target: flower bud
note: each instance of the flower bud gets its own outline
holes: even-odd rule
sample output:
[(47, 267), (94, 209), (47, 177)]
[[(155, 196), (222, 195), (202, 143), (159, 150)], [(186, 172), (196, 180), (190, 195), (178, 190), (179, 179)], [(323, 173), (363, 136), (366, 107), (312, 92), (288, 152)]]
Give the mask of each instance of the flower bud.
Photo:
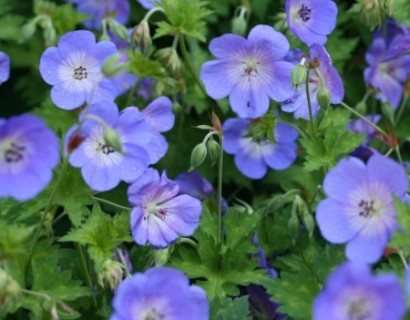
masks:
[(205, 143), (202, 142), (194, 147), (191, 154), (190, 163), (191, 166), (190, 171), (201, 165), (206, 158), (207, 154), (207, 148), (205, 144)]
[(239, 11), (239, 14), (235, 17), (232, 19), (231, 23), (232, 31), (234, 34), (243, 35), (245, 34), (247, 27), (247, 22), (246, 18), (247, 8), (243, 6), (242, 6)]
[(122, 56), (120, 52), (116, 52), (116, 53), (110, 56), (104, 61), (102, 69), (103, 74), (107, 77), (113, 77), (123, 72), (128, 71), (128, 64), (124, 63), (121, 64), (120, 61)]
[(223, 132), (221, 122), (219, 118), (215, 112), (213, 111), (212, 110), (211, 116), (211, 120), (213, 127), (213, 129), (221, 135), (223, 135)]
[(56, 37), (56, 31), (54, 27), (52, 26), (48, 26), (44, 29), (43, 33), (45, 41), (47, 45), (51, 45), (55, 43)]
[(27, 39), (31, 38), (34, 33), (36, 30), (36, 21), (33, 19), (24, 25), (21, 30), (21, 41), (27, 40)]
[(329, 108), (331, 100), (331, 97), (329, 91), (323, 87), (321, 87), (318, 92), (317, 95), (317, 99), (319, 104), (321, 108), (325, 111)]
[(171, 251), (170, 247), (166, 247), (168, 248), (162, 249), (154, 250), (153, 257), (154, 262), (154, 266), (161, 266), (165, 265), (168, 261), (170, 257), (171, 253)]
[(214, 166), (217, 162), (219, 158), (221, 150), (221, 147), (219, 143), (212, 138), (211, 137), (207, 144), (207, 151), (211, 160), (211, 166)]
[(144, 20), (134, 28), (133, 33), (134, 40), (135, 40), (138, 46), (143, 46), (145, 50), (150, 47), (152, 42), (150, 34), (150, 29), (147, 21)]
[(367, 107), (365, 102), (364, 101), (360, 101), (356, 106), (355, 108), (357, 112), (361, 113), (362, 114), (366, 114)]
[(108, 146), (112, 148), (114, 150), (120, 153), (122, 153), (123, 152), (122, 145), (120, 138), (117, 132), (108, 126), (107, 126), (105, 127), (104, 128), (104, 139)]
[(296, 87), (305, 83), (307, 78), (308, 72), (307, 68), (303, 65), (301, 64), (297, 64), (293, 69), (291, 75), (292, 84), (295, 88)]
[(7, 308), (9, 304), (10, 304), (16, 301), (20, 298), (21, 292), (21, 288), (19, 284), (11, 277), (9, 275), (5, 270), (1, 269), (0, 270), (0, 310)]
[(288, 221), (288, 232), (293, 242), (295, 242), (297, 237), (299, 233), (300, 223), (297, 214), (293, 213), (292, 213), (290, 218)]
[(98, 281), (102, 288), (108, 287), (112, 289), (115, 289), (122, 280), (123, 276), (123, 273), (122, 264), (116, 261), (109, 259), (107, 259), (103, 264), (100, 272), (98, 275)]
[(314, 220), (312, 216), (308, 210), (304, 210), (301, 214), (301, 218), (302, 222), (306, 229), (309, 235), (309, 237), (310, 239), (313, 235), (315, 224)]
[(165, 62), (166, 65), (170, 67), (172, 71), (177, 71), (181, 69), (182, 65), (181, 61), (179, 57), (179, 56), (174, 48), (168, 47), (170, 48), (165, 48), (158, 51), (157, 50), (157, 54), (158, 58)]
[(115, 35), (124, 40), (129, 41), (129, 37), (127, 28), (113, 19), (109, 19), (108, 22), (110, 29)]

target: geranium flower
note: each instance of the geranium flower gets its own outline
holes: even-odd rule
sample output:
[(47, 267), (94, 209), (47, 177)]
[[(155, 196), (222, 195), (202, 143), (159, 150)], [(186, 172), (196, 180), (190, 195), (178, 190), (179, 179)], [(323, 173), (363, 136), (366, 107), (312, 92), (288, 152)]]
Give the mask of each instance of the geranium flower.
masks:
[(226, 34), (211, 41), (209, 47), (210, 51), (218, 60), (206, 62), (202, 67), (200, 77), (204, 83), (208, 95), (215, 99), (221, 99), (229, 95), (229, 99), (232, 110), (243, 118), (256, 118), (262, 116), (269, 109), (269, 98), (282, 103), (293, 95), (290, 77), (293, 65), (283, 60), (289, 49), (289, 44), (284, 35), (276, 31), (272, 27), (265, 25), (258, 25), (251, 30), (247, 39), (235, 34)]
[(76, 4), (77, 10), (90, 16), (90, 19), (83, 22), (84, 26), (91, 29), (101, 29), (101, 22), (104, 17), (109, 16), (115, 19), (118, 23), (123, 24), (127, 22), (130, 12), (130, 8), (128, 0), (103, 0), (105, 1), (97, 0), (65, 0)]
[(10, 71), (10, 60), (9, 56), (5, 53), (4, 52), (0, 52), (0, 85), (9, 79)]
[(353, 263), (351, 262), (339, 266), (329, 277), (323, 291), (316, 297), (313, 307), (313, 320), (320, 320), (338, 319), (342, 320), (353, 319), (359, 320), (372, 319), (382, 319), (397, 320), (402, 319), (406, 311), (406, 304), (399, 280), (395, 274), (386, 274), (373, 276), (369, 265)]
[[(344, 89), (342, 80), (337, 71), (332, 64), (331, 58), (324, 47), (315, 43), (310, 49), (310, 56), (306, 58), (306, 64), (313, 64), (317, 66), (315, 69), (309, 70), (309, 89), (312, 111), (312, 115), (315, 116), (320, 108), (320, 107), (317, 97), (319, 90), (322, 88), (328, 91), (331, 97), (331, 104), (337, 104), (343, 101), (344, 93)], [(296, 88), (293, 96), (282, 104), (282, 110), (286, 112), (294, 112), (294, 116), (296, 119), (301, 118), (309, 120), (309, 112), (305, 85), (301, 85)]]
[(47, 128), (42, 119), (32, 115), (25, 114), (7, 119), (0, 119), (0, 197), (12, 197), (20, 201), (28, 200), (33, 198), (43, 190), (49, 183), (52, 177), (53, 170), (59, 162), (59, 142), (54, 132)]
[[(390, 20), (387, 25), (386, 38), (384, 38), (380, 30), (375, 33), (372, 45), (366, 55), (366, 60), (369, 65), (364, 72), (365, 83), (374, 87), (381, 92), (376, 96), (383, 101), (388, 101), (395, 110), (398, 107), (403, 93), (403, 83), (409, 78), (410, 60), (410, 55), (406, 53), (409, 48), (399, 46), (405, 41), (404, 37), (405, 33), (404, 27), (397, 26), (395, 22)], [(408, 28), (406, 32), (408, 38)], [(400, 48), (405, 51), (399, 50)]]
[[(94, 190), (99, 191), (107, 191), (117, 186), (121, 180), (130, 183), (136, 180), (147, 169), (149, 164), (155, 162), (151, 160), (156, 159), (158, 150), (150, 150), (148, 144), (159, 145), (155, 141), (157, 133), (152, 130), (145, 121), (143, 116), (135, 107), (129, 107), (123, 110), (120, 114), (117, 107), (113, 102), (106, 102), (91, 105), (81, 113), (80, 118), (82, 122), (81, 127), (77, 126), (73, 127), (69, 132), (67, 140), (74, 134), (84, 137), (84, 141), (69, 155), (69, 161), (72, 166), (81, 168), (82, 175), (87, 184)], [(107, 130), (104, 126), (104, 124), (118, 136), (121, 152), (113, 148), (106, 139)], [(166, 151), (167, 146), (162, 146)]]
[(117, 289), (112, 304), (115, 312), (111, 315), (110, 320), (128, 320), (133, 319), (146, 320), (173, 319), (177, 320), (182, 319), (209, 320), (209, 303), (206, 294), (203, 289), (197, 286), (189, 284), (189, 280), (184, 273), (176, 269), (165, 267), (158, 267), (147, 270), (143, 273), (136, 273), (130, 278), (124, 280)]
[(202, 208), (201, 204), (199, 200), (187, 195), (178, 195), (179, 189), (177, 183), (168, 179), (164, 172), (161, 177), (155, 169), (148, 169), (142, 176), (129, 187), (128, 192), (128, 197), (129, 201), (133, 207), (131, 214), (131, 232), (137, 244), (144, 245), (148, 243), (157, 248), (162, 248), (166, 247), (177, 239), (179, 235), (186, 236), (191, 236), (197, 228)]
[(277, 170), (283, 170), (287, 168), (293, 163), (296, 158), (296, 151), (297, 147), (296, 142), (298, 135), (297, 131), (288, 125), (280, 123), (275, 126), (274, 133), (275, 143), (270, 142), (267, 138), (260, 141), (255, 141), (250, 137), (246, 136), (250, 121), (245, 119), (229, 119), (223, 124), (224, 138), (224, 149), (227, 153), (235, 155), (234, 160), (239, 171), (244, 175), (252, 179), (259, 179), (265, 176), (268, 167)]
[(112, 80), (103, 78), (102, 71), (102, 65), (105, 59), (116, 52), (116, 47), (112, 42), (104, 41), (97, 43), (95, 37), (92, 32), (79, 30), (67, 33), (61, 37), (57, 47), (51, 47), (46, 50), (41, 57), (40, 62), (40, 72), (45, 82), (53, 86), (51, 93), (51, 100), (60, 108), (68, 110), (74, 109), (79, 107), (85, 102), (113, 101), (117, 94)]
[(341, 160), (325, 177), (324, 186), (328, 198), (320, 202), (317, 208), (316, 219), (320, 230), (324, 238), (333, 243), (341, 243), (348, 242), (346, 249), (346, 255), (351, 260), (369, 263), (375, 262), (381, 257), (393, 231), (397, 228), (396, 213), (393, 202), (393, 195), (403, 197), (408, 187), (408, 180), (405, 170), (398, 164), (392, 160), (379, 155), (372, 155), (366, 164), (355, 158)]
[(338, 10), (336, 4), (330, 0), (286, 0), (286, 16), (288, 27), (298, 38), (309, 46), (315, 43), (323, 45), (327, 42), (327, 35), (333, 31), (336, 25)]

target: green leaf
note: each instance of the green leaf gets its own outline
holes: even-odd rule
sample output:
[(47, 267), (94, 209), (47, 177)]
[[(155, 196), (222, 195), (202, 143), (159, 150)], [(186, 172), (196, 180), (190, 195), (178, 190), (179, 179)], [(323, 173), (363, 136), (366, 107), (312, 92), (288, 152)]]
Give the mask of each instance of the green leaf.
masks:
[(395, 248), (401, 248), (408, 253), (410, 253), (410, 205), (402, 201), (398, 197), (394, 197), (394, 204), (397, 215), (397, 220), (401, 227), (394, 232), (388, 246)]
[(0, 261), (4, 259), (9, 259), (18, 255), (26, 252), (27, 248), (26, 249), (28, 237), (32, 234), (33, 228), (21, 225), (7, 223), (3, 220), (0, 220)]
[(251, 319), (249, 309), (248, 296), (242, 296), (236, 299), (227, 298), (223, 299), (215, 298), (211, 303), (210, 320), (242, 320)]
[(88, 245), (90, 257), (94, 260), (97, 269), (100, 267), (104, 260), (112, 258), (113, 250), (119, 246), (123, 242), (134, 242), (130, 235), (129, 212), (123, 212), (114, 216), (113, 217), (103, 212), (97, 203), (93, 208), (92, 212), (89, 218), (85, 223), (81, 224), (79, 228), (71, 230), (68, 234), (60, 239), (60, 241), (65, 242), (71, 241), (86, 245)]
[(355, 150), (363, 140), (364, 136), (363, 134), (356, 134), (347, 130), (346, 127), (349, 121), (349, 113), (340, 109), (334, 110), (330, 109), (318, 128), (318, 136), (317, 140), (311, 139), (307, 137), (303, 137), (300, 141), (306, 152), (306, 156), (304, 165), (304, 169), (308, 171), (314, 171), (323, 168), (328, 169), (334, 166), (340, 158)]
[(206, 17), (212, 13), (212, 11), (206, 8), (206, 2), (198, 0), (162, 0), (159, 5), (165, 12), (168, 22), (164, 21), (157, 22), (158, 27), (154, 39), (166, 35), (176, 35), (181, 34), (192, 37), (204, 42), (205, 41), (206, 27), (204, 19)]

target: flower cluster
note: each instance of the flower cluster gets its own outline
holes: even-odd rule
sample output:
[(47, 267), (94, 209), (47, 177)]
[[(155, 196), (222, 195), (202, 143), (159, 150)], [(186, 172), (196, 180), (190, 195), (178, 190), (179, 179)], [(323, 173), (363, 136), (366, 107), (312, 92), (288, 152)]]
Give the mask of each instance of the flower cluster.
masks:
[(223, 124), (224, 138), (224, 149), (227, 153), (235, 155), (234, 160), (237, 167), (242, 174), (252, 179), (259, 179), (265, 176), (268, 167), (277, 170), (283, 170), (290, 166), (296, 158), (296, 151), (297, 147), (296, 142), (298, 135), (297, 131), (288, 125), (279, 123), (275, 127), (274, 132), (275, 144), (267, 139), (263, 139), (259, 141), (254, 140), (252, 137), (247, 135), (248, 128), (251, 123), (250, 120), (242, 119), (229, 119)]
[(205, 320), (209, 319), (209, 303), (203, 289), (197, 286), (190, 285), (187, 277), (181, 271), (166, 267), (157, 267), (146, 271), (145, 273), (135, 273), (132, 278), (125, 279), (119, 286), (115, 294), (113, 301), (114, 312), (110, 319), (112, 320), (147, 319), (186, 319)]
[(324, 238), (333, 243), (341, 243), (348, 242), (346, 249), (346, 255), (350, 260), (369, 263), (375, 262), (381, 257), (389, 239), (392, 233), (398, 226), (396, 219), (396, 213), (393, 202), (393, 196), (404, 197), (408, 187), (408, 180), (405, 170), (393, 160), (377, 155), (373, 155), (366, 164), (355, 158), (343, 159), (326, 175), (323, 186), (328, 198), (320, 202), (317, 209), (316, 217), (319, 228)]
[(339, 266), (329, 277), (324, 289), (316, 298), (314, 302), (314, 309), (313, 320), (341, 319), (384, 319), (399, 320), (404, 316), (406, 308), (406, 304), (399, 280), (395, 275), (387, 274), (377, 276), (373, 276), (369, 265), (349, 262)]
[(148, 169), (142, 176), (129, 187), (128, 192), (129, 201), (133, 207), (131, 214), (131, 228), (133, 236), (137, 244), (144, 245), (148, 243), (157, 248), (162, 248), (166, 247), (177, 239), (179, 235), (188, 236), (192, 235), (198, 226), (202, 207), (199, 200), (185, 194), (179, 195), (179, 188), (177, 183), (168, 179), (164, 172), (161, 177), (155, 169)]
[(51, 180), (53, 170), (57, 165), (60, 159), (58, 139), (54, 133), (46, 127), (45, 123), (40, 118), (30, 115), (22, 115), (13, 117), (7, 120), (0, 118), (0, 197), (12, 197), (20, 201), (28, 200), (34, 197), (46, 187)]
[(381, 29), (375, 33), (372, 45), (366, 55), (366, 60), (369, 65), (364, 72), (365, 83), (372, 86), (380, 91), (378, 98), (391, 104), (394, 109), (398, 108), (403, 92), (403, 85), (410, 75), (410, 54), (407, 54), (410, 48), (401, 46), (405, 36), (410, 37), (410, 30), (403, 26), (398, 26), (395, 22), (390, 20), (387, 24), (386, 36), (384, 38)]

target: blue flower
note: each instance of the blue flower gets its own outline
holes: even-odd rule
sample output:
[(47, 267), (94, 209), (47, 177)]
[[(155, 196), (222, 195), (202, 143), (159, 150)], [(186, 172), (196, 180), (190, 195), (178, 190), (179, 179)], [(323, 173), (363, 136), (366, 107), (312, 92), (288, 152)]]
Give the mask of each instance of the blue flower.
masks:
[(185, 236), (191, 236), (198, 227), (202, 206), (200, 201), (188, 195), (179, 195), (179, 189), (177, 183), (168, 179), (164, 172), (161, 177), (155, 169), (148, 169), (138, 180), (131, 184), (128, 190), (128, 197), (129, 201), (133, 207), (131, 214), (131, 228), (133, 236), (137, 244), (144, 245), (148, 243), (157, 248), (162, 248), (166, 247), (177, 239), (180, 235)]
[(289, 51), (289, 43), (285, 36), (266, 25), (258, 25), (251, 30), (247, 39), (235, 34), (226, 34), (211, 41), (209, 47), (210, 51), (218, 60), (206, 62), (202, 67), (200, 75), (209, 96), (215, 99), (221, 99), (228, 96), (232, 110), (242, 118), (257, 118), (266, 113), (269, 107), (269, 98), (282, 103), (293, 95), (290, 77), (293, 65), (283, 59)]
[[(333, 105), (342, 102), (344, 95), (344, 89), (342, 79), (333, 65), (330, 56), (324, 47), (318, 44), (315, 44), (310, 47), (310, 56), (305, 58), (308, 69), (310, 64), (317, 67), (309, 70), (309, 90), (313, 117), (315, 116), (320, 108), (320, 106), (317, 98), (319, 90), (324, 89), (329, 93), (331, 98), (330, 101)], [(305, 85), (299, 85), (295, 90), (293, 97), (285, 101), (282, 105), (282, 110), (286, 112), (294, 112), (294, 117), (297, 118), (309, 119), (309, 112)]]
[(10, 59), (8, 55), (3, 52), (0, 52), (0, 85), (9, 79), (10, 73)]
[(296, 152), (297, 148), (296, 141), (298, 134), (296, 130), (289, 126), (281, 123), (277, 124), (274, 130), (274, 136), (277, 143), (272, 143), (268, 140), (257, 141), (253, 141), (252, 138), (247, 136), (247, 132), (250, 121), (245, 119), (229, 119), (223, 124), (224, 138), (224, 148), (225, 152), (235, 155), (234, 160), (237, 167), (242, 174), (252, 179), (259, 179), (265, 176), (268, 167), (277, 170), (283, 170), (287, 168), (293, 163), (296, 158)]
[(406, 311), (406, 304), (399, 280), (395, 274), (386, 274), (375, 276), (371, 274), (371, 267), (368, 265), (349, 262), (337, 267), (329, 277), (322, 292), (315, 298), (313, 309), (313, 320), (348, 319), (381, 319), (398, 320), (402, 319)]
[(380, 155), (372, 155), (366, 164), (355, 158), (343, 159), (326, 175), (323, 186), (328, 198), (320, 202), (317, 208), (316, 219), (320, 230), (324, 238), (333, 243), (341, 243), (348, 242), (346, 249), (346, 255), (350, 260), (368, 263), (376, 262), (381, 257), (393, 231), (397, 228), (396, 213), (393, 202), (393, 195), (403, 197), (408, 187), (408, 180), (405, 170), (398, 164), (392, 160)]
[(67, 33), (61, 37), (57, 47), (51, 47), (46, 50), (41, 57), (40, 62), (40, 72), (45, 82), (53, 86), (51, 93), (51, 99), (59, 108), (70, 110), (80, 107), (85, 102), (92, 103), (106, 101), (113, 101), (118, 93), (112, 80), (103, 78), (102, 71), (102, 65), (105, 59), (114, 54), (117, 50), (114, 44), (109, 41), (104, 41), (97, 43), (94, 34), (88, 31), (79, 30)]
[(302, 41), (309, 46), (313, 45), (315, 43), (323, 45), (327, 42), (327, 35), (333, 31), (336, 25), (337, 15), (338, 12), (336, 4), (330, 0), (286, 0), (286, 16), (289, 29)]
[(25, 114), (13, 117), (7, 120), (0, 118), (0, 197), (12, 197), (20, 201), (28, 200), (36, 196), (48, 185), (51, 180), (53, 171), (60, 159), (58, 138), (45, 124), (42, 119), (32, 115)]
[(114, 17), (117, 22), (123, 25), (128, 19), (130, 11), (130, 6), (128, 0), (103, 0), (105, 1), (97, 0), (65, 0), (71, 2), (77, 5), (77, 11), (87, 14), (90, 18), (83, 23), (86, 28), (97, 29), (101, 29), (101, 20), (107, 16)]
[(110, 320), (127, 320), (136, 319), (141, 320), (156, 319), (170, 319), (181, 320), (185, 319), (200, 320), (209, 320), (209, 303), (206, 295), (203, 289), (194, 285), (190, 285), (187, 277), (179, 270), (167, 267), (158, 267), (147, 270), (143, 273), (136, 273), (130, 278), (124, 280), (117, 289), (112, 304), (115, 312), (111, 315)]

